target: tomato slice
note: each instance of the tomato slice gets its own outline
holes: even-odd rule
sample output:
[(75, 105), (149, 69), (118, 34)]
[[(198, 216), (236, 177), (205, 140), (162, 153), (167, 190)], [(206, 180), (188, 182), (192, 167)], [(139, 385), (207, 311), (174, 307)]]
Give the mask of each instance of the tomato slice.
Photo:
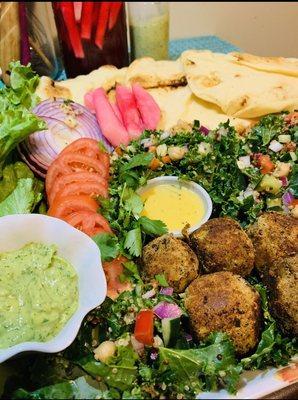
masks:
[(59, 156), (59, 160), (62, 165), (69, 170), (69, 169), (73, 172), (79, 172), (83, 171), (96, 172), (107, 179), (109, 172), (103, 163), (99, 160), (82, 154), (76, 153), (66, 153)]
[(118, 297), (120, 293), (133, 289), (130, 282), (121, 282), (119, 278), (123, 271), (123, 263), (129, 260), (122, 256), (114, 260), (109, 262), (104, 262), (103, 265), (107, 281), (107, 296), (114, 300)]
[(99, 184), (104, 187), (107, 192), (108, 186), (108, 182), (103, 177), (96, 173), (92, 172), (75, 172), (64, 175), (59, 176), (54, 182), (50, 190), (47, 194), (49, 204), (51, 204), (53, 200), (56, 196), (58, 192), (59, 192), (67, 185), (80, 182), (87, 183)]
[(112, 231), (107, 220), (101, 215), (92, 211), (75, 211), (64, 218), (65, 221), (74, 227), (82, 231), (88, 235), (93, 236), (100, 233), (112, 233)]
[(99, 142), (93, 139), (87, 138), (82, 138), (73, 142), (64, 149), (59, 155), (60, 156), (66, 153), (78, 153), (84, 155), (88, 157), (94, 158), (102, 162), (104, 166), (108, 169), (110, 164), (109, 159), (109, 154), (105, 151), (101, 150), (99, 146)]
[(141, 310), (138, 314), (136, 318), (135, 328), (134, 333), (136, 340), (144, 344), (145, 345), (152, 345), (154, 341), (153, 335), (154, 325), (153, 326), (154, 320), (154, 314), (152, 310)]
[(55, 181), (61, 176), (65, 174), (70, 173), (72, 172), (70, 167), (66, 167), (62, 165), (60, 160), (59, 157), (53, 161), (48, 169), (45, 180), (46, 192), (48, 196)]
[(48, 215), (58, 218), (63, 219), (73, 212), (78, 211), (93, 211), (95, 214), (99, 207), (98, 203), (88, 195), (72, 195), (63, 197), (56, 196), (53, 202), (48, 211)]
[[(63, 187), (57, 194), (57, 196), (62, 197), (68, 196), (71, 195), (88, 195), (92, 197), (97, 196), (101, 196), (106, 198), (108, 195), (108, 190), (105, 186), (98, 182), (87, 182), (82, 181), (80, 182), (73, 182)], [(54, 196), (53, 201), (55, 201), (55, 197)]]
[(263, 174), (267, 174), (271, 172), (275, 169), (275, 165), (274, 164), (271, 160), (269, 155), (260, 155), (258, 159), (258, 165), (260, 168), (260, 172)]

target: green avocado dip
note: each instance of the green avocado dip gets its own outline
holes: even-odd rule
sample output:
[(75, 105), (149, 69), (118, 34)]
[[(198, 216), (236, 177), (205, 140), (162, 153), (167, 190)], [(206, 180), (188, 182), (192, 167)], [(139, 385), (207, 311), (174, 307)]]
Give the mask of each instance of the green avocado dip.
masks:
[(7, 348), (22, 342), (32, 341), (43, 342), (48, 341), (55, 337), (74, 313), (78, 305), (78, 278), (76, 272), (70, 263), (56, 255), (57, 249), (55, 245), (47, 245), (40, 243), (29, 243), (20, 249), (0, 254), (0, 349)]

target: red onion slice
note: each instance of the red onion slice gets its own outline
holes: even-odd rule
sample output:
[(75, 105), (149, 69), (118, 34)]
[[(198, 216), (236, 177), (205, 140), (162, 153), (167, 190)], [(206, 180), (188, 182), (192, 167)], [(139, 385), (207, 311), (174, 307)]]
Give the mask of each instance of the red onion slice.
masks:
[(23, 142), (18, 147), (21, 157), (37, 175), (44, 177), (49, 166), (63, 149), (69, 144), (82, 137), (91, 138), (102, 142), (107, 151), (111, 152), (113, 148), (102, 134), (95, 116), (85, 107), (77, 103), (66, 101), (62, 99), (56, 99), (55, 101), (47, 100), (39, 103), (32, 111), (47, 123), (47, 129), (33, 133)]

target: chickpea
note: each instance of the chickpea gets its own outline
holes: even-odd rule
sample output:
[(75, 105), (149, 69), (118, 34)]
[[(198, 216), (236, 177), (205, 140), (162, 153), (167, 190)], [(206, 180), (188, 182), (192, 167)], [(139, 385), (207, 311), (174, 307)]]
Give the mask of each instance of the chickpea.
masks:
[(162, 144), (158, 146), (157, 145), (156, 152), (157, 156), (162, 157), (166, 155), (167, 153), (167, 146), (166, 144)]
[(278, 162), (274, 171), (273, 174), (276, 177), (284, 177), (288, 176), (289, 173), (291, 169), (291, 164), (288, 163)]
[(115, 354), (116, 350), (116, 346), (114, 342), (112, 341), (104, 341), (95, 349), (94, 350), (94, 358), (99, 361), (105, 363), (106, 363), (109, 358), (110, 358)]
[(176, 161), (181, 160), (187, 152), (187, 148), (186, 147), (170, 146), (168, 149), (168, 154), (171, 159), (171, 160)]

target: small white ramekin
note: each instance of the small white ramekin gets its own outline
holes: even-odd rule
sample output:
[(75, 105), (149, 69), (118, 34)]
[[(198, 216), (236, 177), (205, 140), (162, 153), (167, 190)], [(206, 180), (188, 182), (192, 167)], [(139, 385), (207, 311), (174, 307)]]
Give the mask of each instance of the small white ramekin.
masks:
[(18, 344), (6, 349), (0, 349), (0, 363), (19, 353), (36, 351), (39, 352), (52, 353), (61, 351), (71, 344), (77, 335), (83, 319), (87, 313), (102, 303), (106, 297), (107, 289), (106, 279), (102, 266), (100, 252), (94, 241), (89, 237), (60, 219), (38, 214), (19, 214), (17, 215), (11, 215), (0, 218), (0, 253), (18, 249), (31, 242), (50, 244), (55, 244), (58, 249), (57, 254), (70, 262), (76, 271), (78, 278), (79, 293), (78, 306), (77, 310), (57, 335), (49, 341), (45, 342), (25, 342)]
[[(175, 176), (162, 176), (149, 180), (146, 185), (138, 189), (137, 193), (140, 195), (146, 191), (150, 188), (165, 184), (176, 185), (180, 187), (184, 187), (194, 192), (199, 196), (200, 196), (204, 204), (205, 212), (203, 218), (196, 224), (190, 227), (187, 231), (189, 234), (193, 232), (206, 222), (207, 222), (211, 215), (212, 211), (212, 203), (211, 199), (209, 195), (203, 187), (196, 183), (192, 181), (186, 181), (182, 180)], [(171, 233), (176, 237), (182, 237), (182, 231), (178, 230), (168, 232)]]

